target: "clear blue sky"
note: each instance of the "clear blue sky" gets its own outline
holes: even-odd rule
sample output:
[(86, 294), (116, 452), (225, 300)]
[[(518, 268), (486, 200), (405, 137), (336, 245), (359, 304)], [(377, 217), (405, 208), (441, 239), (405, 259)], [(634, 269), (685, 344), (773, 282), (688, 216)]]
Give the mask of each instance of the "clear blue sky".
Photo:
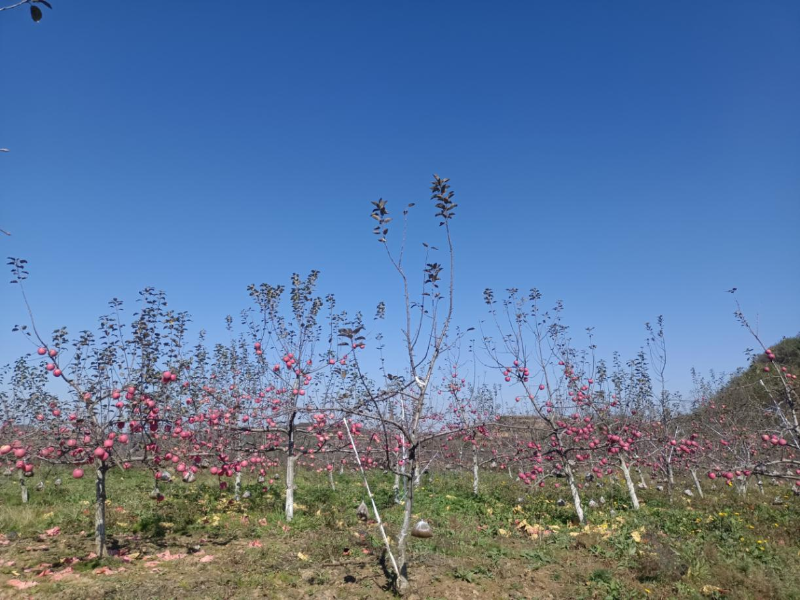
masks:
[[(561, 298), (578, 342), (585, 326), (594, 326), (600, 350), (632, 356), (644, 340), (643, 322), (666, 315), (672, 388), (689, 390), (689, 368), (730, 370), (744, 363), (743, 349), (753, 344), (734, 321), (728, 287), (737, 286), (744, 307), (769, 341), (800, 331), (798, 219), (800, 215), (800, 2), (665, 1), (651, 2), (264, 2), (52, 0), (54, 7), (37, 26), (23, 9), (0, 13), (0, 146), (12, 149), (0, 157), (0, 226), (14, 235), (0, 238), (3, 255), (28, 257), (32, 268), (29, 292), (43, 330), (92, 328), (113, 295), (132, 302), (146, 284), (167, 290), (173, 306), (189, 312), (214, 338), (223, 334), (223, 316), (248, 306), (248, 282), (285, 283), (292, 271), (322, 270), (321, 291), (337, 293), (341, 306), (371, 314), (381, 297), (395, 316), (399, 289), (371, 231), (370, 201), (382, 196), (394, 207), (416, 200), (416, 239), (435, 241), (426, 189), (433, 171), (452, 179), (460, 206), (454, 225), (458, 255), (458, 322), (468, 327), (485, 316), (482, 289), (539, 286), (549, 304)], [(0, 364), (28, 349), (10, 327), (26, 318), (16, 288), (0, 286)]]

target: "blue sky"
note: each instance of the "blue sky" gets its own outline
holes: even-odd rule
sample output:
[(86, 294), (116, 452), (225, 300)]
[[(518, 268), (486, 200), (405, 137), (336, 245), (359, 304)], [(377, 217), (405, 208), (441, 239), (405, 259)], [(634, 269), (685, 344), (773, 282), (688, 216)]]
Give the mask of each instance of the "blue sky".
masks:
[[(371, 232), (370, 201), (385, 197), (391, 209), (417, 201), (411, 224), (415, 243), (438, 240), (426, 189), (433, 172), (451, 178), (460, 205), (454, 226), (458, 256), (457, 321), (467, 327), (486, 317), (482, 289), (538, 286), (549, 304), (562, 299), (577, 343), (592, 325), (601, 351), (633, 355), (644, 340), (644, 322), (665, 315), (670, 355), (669, 386), (687, 392), (690, 368), (730, 370), (742, 364), (750, 340), (733, 319), (733, 299), (723, 291), (736, 285), (743, 307), (769, 342), (800, 331), (797, 228), (800, 204), (800, 5), (796, 2), (293, 2), (54, 2), (39, 25), (21, 10), (0, 13), (0, 145), (12, 151), (0, 156), (0, 226), (14, 235), (0, 238), (3, 255), (27, 257), (31, 264), (30, 297), (43, 330), (92, 328), (114, 295), (133, 304), (137, 291), (148, 284), (166, 290), (174, 307), (193, 313), (195, 324), (221, 340), (225, 316), (248, 306), (247, 283), (285, 283), (293, 271), (321, 270), (320, 290), (338, 294), (340, 306), (372, 314), (379, 299), (388, 301), (390, 338), (395, 332), (399, 287)], [(28, 347), (10, 328), (26, 318), (17, 290), (5, 284), (0, 289), (0, 363), (11, 361)]]

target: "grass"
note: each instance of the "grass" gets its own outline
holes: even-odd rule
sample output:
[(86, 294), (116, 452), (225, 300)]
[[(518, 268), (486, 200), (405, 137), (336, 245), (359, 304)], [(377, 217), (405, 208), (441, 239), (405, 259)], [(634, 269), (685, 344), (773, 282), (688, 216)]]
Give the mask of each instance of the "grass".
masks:
[[(485, 474), (480, 496), (473, 496), (469, 477), (454, 473), (435, 474), (416, 490), (415, 518), (425, 518), (435, 530), (432, 539), (411, 539), (409, 575), (419, 597), (460, 597), (477, 593), (490, 597), (623, 598), (800, 598), (800, 502), (783, 488), (769, 487), (764, 498), (756, 493), (743, 500), (727, 487), (709, 492), (706, 499), (675, 497), (672, 502), (657, 490), (643, 490), (641, 511), (630, 510), (623, 487), (613, 482), (585, 490), (585, 501), (603, 496), (606, 504), (587, 512), (587, 527), (576, 527), (570, 505), (557, 506), (564, 490), (527, 488), (501, 475)], [(21, 504), (18, 482), (8, 477), (0, 481), (0, 597), (13, 591), (9, 579), (37, 583), (24, 593), (65, 598), (244, 597), (270, 595), (280, 597), (324, 596), (331, 591), (338, 597), (391, 597), (381, 563), (383, 548), (375, 523), (358, 521), (355, 508), (367, 495), (357, 476), (337, 476), (335, 493), (323, 475), (305, 472), (298, 474), (295, 521), (283, 523), (283, 495), (279, 484), (267, 489), (244, 478), (250, 497), (236, 502), (231, 490), (221, 491), (213, 478), (200, 478), (195, 484), (161, 484), (164, 502), (149, 499), (153, 480), (143, 471), (113, 472), (109, 476), (108, 526), (110, 545), (118, 556), (100, 561), (90, 558), (93, 544), (93, 481), (60, 475), (64, 484), (57, 488), (52, 482), (59, 473), (51, 473), (42, 492), (31, 488), (29, 504)], [(376, 471), (369, 480), (391, 539), (396, 539), (403, 509), (393, 502), (392, 477)], [(73, 570), (58, 581), (50, 574), (67, 570)], [(785, 503), (774, 506), (770, 500), (780, 493)], [(57, 536), (45, 533), (59, 526)]]

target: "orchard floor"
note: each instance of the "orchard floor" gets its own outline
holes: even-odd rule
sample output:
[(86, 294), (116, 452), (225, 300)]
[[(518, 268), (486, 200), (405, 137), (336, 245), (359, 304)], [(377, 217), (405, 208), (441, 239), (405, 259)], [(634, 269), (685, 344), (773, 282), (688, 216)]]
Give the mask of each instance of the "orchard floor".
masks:
[[(114, 472), (109, 476), (108, 529), (112, 558), (93, 558), (93, 481), (51, 471), (42, 492), (34, 488), (40, 477), (29, 478), (30, 502), (23, 506), (16, 478), (0, 480), (0, 598), (53, 597), (68, 599), (113, 598), (391, 598), (377, 524), (357, 520), (356, 507), (366, 496), (357, 476), (337, 476), (335, 493), (324, 476), (305, 472), (299, 475), (295, 521), (283, 523), (280, 481), (263, 493), (262, 486), (246, 478), (244, 488), (251, 496), (237, 502), (210, 477), (188, 485), (179, 482), (161, 485), (164, 501), (149, 499), (153, 479), (144, 472)], [(800, 599), (800, 500), (785, 486), (767, 485), (764, 497), (753, 488), (745, 500), (720, 483), (703, 499), (685, 497), (678, 486), (671, 504), (665, 492), (642, 490), (642, 510), (632, 511), (618, 481), (586, 488), (584, 502), (598, 501), (597, 508), (588, 510), (588, 526), (575, 526), (570, 505), (559, 506), (558, 499), (569, 499), (564, 489), (527, 488), (503, 475), (486, 473), (478, 498), (471, 495), (471, 478), (441, 473), (424, 480), (416, 493), (417, 515), (429, 521), (435, 531), (432, 539), (412, 539), (409, 571), (413, 598), (758, 598)], [(390, 476), (375, 472), (370, 478), (390, 537), (395, 540), (402, 509), (393, 503)], [(64, 484), (57, 488), (52, 482), (60, 475)]]

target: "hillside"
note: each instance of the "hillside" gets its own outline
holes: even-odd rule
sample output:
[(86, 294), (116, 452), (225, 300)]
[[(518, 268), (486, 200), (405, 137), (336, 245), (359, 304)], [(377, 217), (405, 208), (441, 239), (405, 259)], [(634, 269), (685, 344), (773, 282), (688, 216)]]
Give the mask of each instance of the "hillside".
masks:
[[(738, 421), (744, 422), (751, 418), (758, 420), (764, 416), (765, 410), (772, 412), (776, 399), (783, 403), (786, 398), (786, 391), (782, 379), (766, 353), (754, 354), (748, 367), (740, 369), (729, 377), (704, 379), (700, 377), (696, 382), (697, 388), (696, 392), (695, 407), (691, 415), (692, 419), (701, 420), (707, 418), (709, 409), (714, 412), (723, 408), (731, 414), (735, 414)], [(779, 368), (792, 375), (800, 374), (800, 336), (788, 337), (769, 347)]]

